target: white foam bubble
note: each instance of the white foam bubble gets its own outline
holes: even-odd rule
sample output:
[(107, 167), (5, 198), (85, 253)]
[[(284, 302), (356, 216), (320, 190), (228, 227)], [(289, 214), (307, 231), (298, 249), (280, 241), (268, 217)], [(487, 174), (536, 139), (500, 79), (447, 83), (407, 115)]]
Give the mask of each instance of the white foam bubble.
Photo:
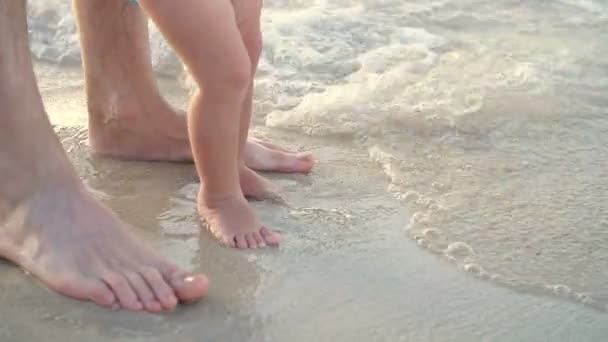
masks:
[(484, 274), (484, 270), (483, 269), (480, 265), (473, 263), (466, 263), (468, 264), (464, 264), (462, 268), (467, 272), (471, 273), (477, 276), (481, 276)]
[(453, 242), (449, 244), (444, 253), (449, 257), (457, 260), (461, 260), (474, 254), (473, 250), (471, 246), (464, 242), (459, 241), (457, 242)]
[[(34, 57), (47, 62), (75, 65), (81, 63), (80, 46), (75, 20), (70, 7), (70, 2), (54, 0), (28, 1), (28, 23), (31, 49)], [(153, 24), (149, 22), (152, 62), (155, 72), (169, 76), (178, 77), (183, 74), (183, 68), (180, 61)]]

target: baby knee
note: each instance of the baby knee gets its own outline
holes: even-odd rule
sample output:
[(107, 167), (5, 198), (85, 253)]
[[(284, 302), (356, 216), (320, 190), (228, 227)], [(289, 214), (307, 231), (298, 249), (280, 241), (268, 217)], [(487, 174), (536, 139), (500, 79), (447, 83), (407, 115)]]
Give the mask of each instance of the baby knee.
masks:
[(229, 63), (223, 63), (223, 65), (218, 67), (215, 77), (205, 84), (204, 87), (207, 91), (217, 91), (225, 93), (227, 92), (232, 93), (243, 93), (247, 91), (252, 81), (251, 62), (247, 59), (242, 59), (242, 60)]
[(229, 67), (225, 71), (223, 81), (226, 87), (229, 87), (237, 91), (240, 90), (246, 90), (250, 86), (252, 79), (251, 64), (248, 60), (240, 62), (238, 65), (233, 65)]

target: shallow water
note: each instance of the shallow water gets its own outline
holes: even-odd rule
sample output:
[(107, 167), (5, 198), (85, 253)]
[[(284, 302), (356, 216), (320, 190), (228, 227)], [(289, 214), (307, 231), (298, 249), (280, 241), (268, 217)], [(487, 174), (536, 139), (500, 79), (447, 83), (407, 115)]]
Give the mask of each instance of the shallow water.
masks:
[[(109, 195), (110, 203), (126, 217), (164, 233), (158, 241), (187, 265), (207, 269), (206, 257), (220, 263), (214, 273), (225, 286), (207, 310), (207, 318), (216, 323), (213, 313), (229, 296), (244, 314), (233, 319), (245, 335), (261, 331), (259, 339), (274, 339), (296, 330), (304, 336), (366, 337), (381, 340), (410, 339), (462, 340), (483, 338), (502, 341), (520, 332), (525, 340), (570, 340), (567, 336), (598, 341), (605, 332), (605, 310), (608, 303), (608, 188), (606, 167), (608, 160), (608, 34), (608, 3), (604, 1), (467, 1), (296, 1), (267, 1), (264, 16), (265, 48), (256, 89), (256, 129), (276, 137), (297, 136), (289, 139), (318, 149), (322, 168), (311, 178), (279, 178), (296, 203), (290, 208), (260, 209), (271, 222), (289, 227), (279, 261), (272, 252), (258, 256), (221, 251), (207, 240), (201, 248), (192, 214), (192, 169), (169, 166), (115, 168), (88, 166), (81, 173), (94, 188), (106, 191), (115, 183), (145, 194), (155, 171), (161, 188), (145, 209), (136, 209), (131, 202), (136, 195)], [(30, 4), (32, 49), (37, 57), (63, 67), (79, 61), (74, 25), (66, 3), (49, 10), (49, 1)], [(84, 124), (82, 99), (66, 95), (65, 87), (82, 88), (79, 75), (58, 78), (56, 72), (45, 68), (43, 90), (60, 125)], [(178, 61), (156, 31), (152, 30), (153, 60), (158, 73), (188, 82)], [(226, 254), (242, 263), (246, 277), (261, 285), (239, 288), (221, 270)], [(179, 106), (185, 104), (184, 91), (169, 82), (165, 89)], [(538, 329), (524, 328), (529, 317), (522, 312), (547, 322)], [(90, 172), (112, 178), (113, 182), (90, 179)], [(361, 176), (369, 179), (361, 189)], [(462, 326), (452, 320), (462, 316)], [(600, 310), (594, 314), (583, 306)]]
[[(237, 251), (219, 247), (209, 235), (201, 230), (195, 212), (195, 193), (198, 181), (192, 164), (178, 164), (125, 162), (95, 158), (90, 155), (83, 126), (85, 105), (82, 87), (75, 86), (81, 78), (77, 71), (37, 65), (48, 110), (57, 132), (83, 180), (99, 198), (130, 224), (135, 233), (162, 253), (188, 269), (208, 274), (211, 284), (209, 296), (201, 302), (164, 315), (150, 315), (108, 311), (56, 295), (8, 264), (0, 264), (0, 341), (165, 341), (169, 339), (183, 341), (571, 341), (602, 341), (608, 332), (608, 315), (574, 303), (517, 292), (481, 281), (457, 270), (442, 258), (423, 251), (402, 231), (412, 213), (401, 202), (385, 190), (385, 177), (364, 151), (356, 151), (350, 144), (285, 133), (257, 126), (255, 133), (281, 143), (298, 142), (295, 146), (313, 150), (322, 162), (312, 175), (266, 175), (283, 188), (285, 203), (261, 202), (254, 204), (266, 223), (282, 231), (284, 242), (280, 248), (261, 251)], [(180, 90), (171, 82), (163, 82), (163, 91), (177, 105), (185, 103), (186, 91)], [(61, 83), (72, 84), (75, 88), (61, 87)]]

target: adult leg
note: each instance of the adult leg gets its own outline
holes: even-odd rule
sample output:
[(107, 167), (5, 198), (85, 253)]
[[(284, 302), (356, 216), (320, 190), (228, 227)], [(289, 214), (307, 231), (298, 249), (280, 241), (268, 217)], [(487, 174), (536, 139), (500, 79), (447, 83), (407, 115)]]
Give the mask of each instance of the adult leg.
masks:
[(186, 273), (141, 245), (125, 228), (124, 224), (109, 210), (100, 204), (85, 190), (56, 137), (46, 116), (36, 82), (27, 41), (26, 14), (26, 0), (0, 1), (0, 256), (13, 262), (29, 272), (53, 290), (74, 298), (92, 301), (103, 306), (119, 306), (126, 309), (155, 311), (174, 308), (179, 299), (192, 300), (202, 297), (207, 291), (207, 280), (203, 275), (188, 277)]
[(190, 138), (196, 166), (203, 184), (198, 198), (199, 211), (206, 221), (212, 233), (225, 244), (242, 248), (255, 248), (262, 245), (279, 243), (279, 235), (263, 226), (243, 196), (239, 182), (239, 133), (242, 108), (247, 91), (251, 83), (251, 63), (237, 25), (233, 6), (229, 0), (207, 1), (183, 0), (177, 5), (169, 0), (143, 0), (142, 5), (189, 68), (200, 90), (193, 96), (188, 114)]
[(126, 0), (74, 0), (72, 4), (77, 20), (79, 30), (85, 76), (90, 140), (93, 150), (99, 154), (126, 159), (179, 161), (191, 159), (185, 116), (179, 117), (161, 95), (155, 81), (152, 69), (146, 19), (139, 7)]
[[(185, 119), (162, 98), (154, 79), (150, 58), (147, 22), (140, 8), (126, 0), (73, 0), (80, 34), (87, 90), (91, 144), (97, 153), (120, 158), (151, 160), (192, 160)], [(295, 153), (256, 139), (250, 139), (243, 154), (246, 166), (257, 170), (287, 172), (308, 172), (314, 164), (309, 153)], [(243, 111), (251, 111), (251, 103), (247, 103)]]

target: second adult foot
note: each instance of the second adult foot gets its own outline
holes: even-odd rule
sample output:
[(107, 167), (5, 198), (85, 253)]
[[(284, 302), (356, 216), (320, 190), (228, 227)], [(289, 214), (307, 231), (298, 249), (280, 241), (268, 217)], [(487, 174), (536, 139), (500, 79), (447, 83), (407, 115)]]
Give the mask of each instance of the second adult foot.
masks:
[(310, 172), (314, 165), (314, 159), (312, 154), (308, 152), (295, 152), (284, 148), (275, 144), (254, 138), (250, 138), (247, 142), (243, 157), (246, 165), (253, 170), (264, 171), (290, 173), (306, 173)]
[[(155, 161), (192, 161), (192, 155), (188, 136), (186, 118), (185, 114), (176, 112), (172, 107), (163, 100), (147, 100), (147, 105), (141, 105), (140, 101), (124, 100), (115, 100), (115, 104), (89, 108), (89, 136), (93, 151), (97, 154), (121, 159)], [(251, 138), (247, 142), (243, 157), (246, 166), (253, 170), (262, 171), (292, 173), (308, 173), (314, 166), (313, 156), (307, 152), (294, 152), (274, 144), (259, 139)]]

